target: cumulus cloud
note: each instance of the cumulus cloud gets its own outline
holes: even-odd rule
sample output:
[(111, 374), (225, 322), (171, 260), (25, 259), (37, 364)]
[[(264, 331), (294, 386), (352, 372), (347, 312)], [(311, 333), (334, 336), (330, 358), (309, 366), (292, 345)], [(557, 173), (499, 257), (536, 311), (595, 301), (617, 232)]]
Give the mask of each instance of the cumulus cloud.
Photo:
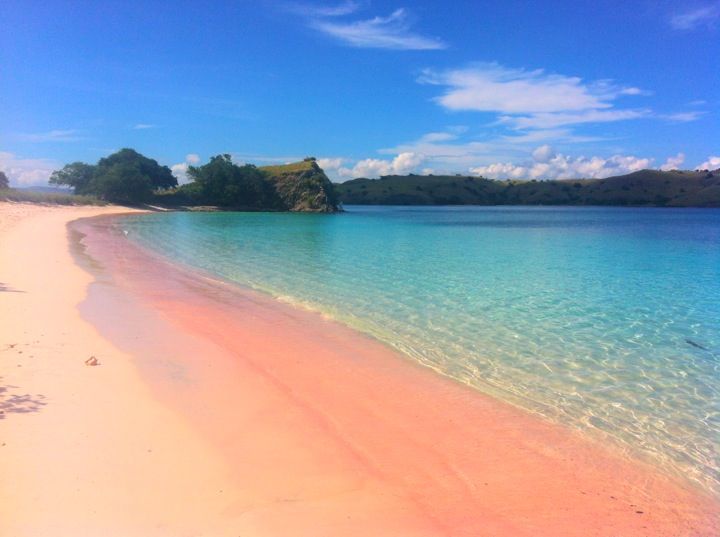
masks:
[(540, 163), (547, 163), (555, 156), (555, 152), (551, 145), (545, 144), (537, 148), (532, 152), (532, 156), (534, 161)]
[(422, 83), (444, 86), (446, 91), (435, 100), (442, 106), (453, 111), (478, 111), (498, 114), (500, 122), (519, 129), (545, 129), (581, 123), (607, 122), (634, 119), (648, 115), (650, 111), (643, 109), (614, 109), (614, 101), (621, 96), (636, 96), (648, 93), (636, 87), (624, 87), (606, 80), (588, 83), (577, 77), (546, 73), (543, 69), (530, 70), (509, 68), (495, 63), (479, 63), (466, 68), (441, 71), (425, 70), (418, 80)]
[(496, 179), (562, 179), (585, 178), (601, 178), (628, 173), (651, 167), (652, 159), (630, 156), (616, 155), (606, 158), (596, 156), (590, 157), (573, 157), (557, 153), (549, 146), (545, 145), (538, 148), (532, 154), (532, 160), (521, 164), (506, 162), (500, 162), (471, 168), (470, 172), (484, 177)]
[(670, 18), (670, 25), (677, 30), (691, 30), (703, 26), (713, 26), (720, 18), (720, 2), (713, 2), (691, 10), (676, 14)]
[(433, 50), (446, 48), (445, 43), (438, 39), (425, 37), (412, 32), (408, 12), (404, 9), (398, 9), (385, 17), (376, 16), (370, 19), (350, 21), (338, 21), (336, 15), (343, 14), (336, 12), (330, 14), (334, 18), (322, 17), (312, 17), (311, 22), (312, 27), (341, 41), (347, 45), (359, 48), (375, 48), (401, 50)]
[(514, 131), (509, 135), (497, 135), (489, 137), (484, 133), (479, 136), (465, 131), (466, 129), (448, 128), (446, 132), (430, 132), (413, 141), (405, 142), (392, 147), (380, 149), (379, 153), (393, 156), (402, 153), (413, 153), (423, 155), (426, 165), (435, 169), (439, 173), (455, 173), (459, 171), (465, 172), (471, 167), (501, 161), (516, 161), (527, 156), (540, 145), (555, 143), (570, 144), (597, 141), (596, 137), (579, 136), (566, 129), (529, 130), (519, 133)]
[(181, 163), (178, 163), (171, 166), (171, 172), (177, 179), (180, 184), (184, 184), (190, 182), (190, 181), (187, 175), (187, 172), (189, 164), (185, 162)]
[(684, 163), (685, 159), (685, 153), (678, 153), (675, 157), (672, 156), (667, 158), (666, 162), (660, 166), (660, 170), (667, 171), (680, 169), (680, 166)]
[(317, 163), (326, 173), (331, 172), (336, 172), (340, 168), (348, 161), (344, 158), (318, 158)]
[(695, 169), (702, 170), (713, 170), (720, 169), (720, 156), (708, 156), (708, 160), (698, 165)]
[(339, 166), (326, 168), (321, 163), (324, 159), (319, 159), (318, 162), (324, 170), (334, 172), (333, 174), (343, 178), (355, 178), (359, 177), (376, 178), (380, 176), (391, 175), (395, 174), (400, 175), (407, 174), (416, 171), (425, 159), (423, 155), (409, 152), (399, 154), (391, 159), (378, 159), (370, 158), (357, 161), (352, 167), (345, 167)]
[(48, 159), (26, 158), (21, 157), (9, 152), (0, 152), (0, 171), (4, 171), (8, 177), (11, 186), (16, 187), (21, 187), (47, 185), (50, 175), (53, 171), (62, 167), (61, 163)]
[[(609, 156), (572, 156), (558, 152), (549, 144), (509, 147), (498, 140), (486, 142), (449, 143), (444, 141), (445, 137), (425, 135), (415, 142), (399, 146), (417, 149), (421, 148), (429, 152), (411, 151), (402, 151), (387, 159), (371, 158), (354, 161), (343, 158), (333, 158), (317, 159), (320, 165), (333, 180), (343, 180), (361, 177), (375, 178), (386, 175), (415, 173), (428, 174), (444, 174), (469, 173), (495, 179), (556, 179), (603, 178), (653, 168), (655, 159), (631, 155), (616, 154)], [(663, 170), (679, 169), (686, 159), (683, 152), (667, 158), (659, 168)], [(720, 169), (720, 157), (713, 156), (697, 167), (701, 169)], [(497, 155), (506, 155), (502, 161)], [(437, 138), (441, 140), (436, 143), (431, 141)]]
[(186, 155), (184, 162), (179, 163), (175, 164), (170, 167), (173, 174), (178, 180), (179, 184), (185, 184), (191, 181), (187, 174), (188, 168), (189, 166), (198, 164), (200, 161), (200, 155), (193, 153), (191, 153)]

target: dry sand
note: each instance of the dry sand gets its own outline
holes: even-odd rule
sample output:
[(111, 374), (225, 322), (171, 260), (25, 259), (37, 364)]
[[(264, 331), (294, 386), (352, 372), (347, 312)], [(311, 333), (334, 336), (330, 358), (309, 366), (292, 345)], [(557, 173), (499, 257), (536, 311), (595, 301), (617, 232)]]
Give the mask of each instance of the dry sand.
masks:
[[(202, 535), (207, 536), (463, 536), (718, 535), (718, 502), (640, 463), (626, 459), (571, 432), (478, 393), (408, 361), (382, 345), (320, 316), (294, 309), (257, 294), (206, 281), (147, 254), (101, 223), (72, 225), (85, 233), (87, 255), (76, 256), (94, 275), (80, 268), (69, 251), (66, 222), (78, 218), (122, 209), (50, 208), (0, 204), (0, 280), (9, 290), (0, 294), (0, 403), (6, 409), (0, 427), (0, 536)], [(102, 364), (93, 368), (83, 364), (93, 354)]]
[[(153, 397), (128, 356), (104, 339), (79, 313), (76, 305), (84, 299), (91, 276), (76, 265), (69, 251), (66, 222), (79, 217), (128, 211), (118, 207), (44, 207), (35, 205), (0, 203), (0, 281), (5, 287), (0, 293), (0, 405), (5, 414), (0, 415), (0, 533), (3, 537), (160, 536), (201, 535), (235, 535), (222, 530), (222, 505), (215, 500), (220, 490), (231, 491), (224, 460), (186, 421)], [(102, 365), (94, 367), (84, 365), (85, 360), (94, 355)]]

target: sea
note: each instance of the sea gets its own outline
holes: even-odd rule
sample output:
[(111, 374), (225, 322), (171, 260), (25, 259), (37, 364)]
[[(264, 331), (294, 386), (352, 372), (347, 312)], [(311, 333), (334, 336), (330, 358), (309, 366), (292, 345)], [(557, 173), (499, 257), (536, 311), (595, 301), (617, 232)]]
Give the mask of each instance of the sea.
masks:
[(413, 360), (480, 391), (577, 430), (691, 480), (712, 493), (720, 496), (720, 210), (702, 209), (571, 207), (405, 207), (347, 206), (342, 214), (179, 212), (128, 215), (117, 221), (128, 237), (172, 260), (232, 283), (266, 293), (292, 305), (316, 311), (378, 339)]

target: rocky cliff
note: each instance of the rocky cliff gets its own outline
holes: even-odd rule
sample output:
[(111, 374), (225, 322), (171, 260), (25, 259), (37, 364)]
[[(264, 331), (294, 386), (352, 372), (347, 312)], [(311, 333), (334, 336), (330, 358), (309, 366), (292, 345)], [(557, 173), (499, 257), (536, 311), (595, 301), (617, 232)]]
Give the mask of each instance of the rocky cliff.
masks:
[(260, 167), (260, 169), (274, 186), (284, 210), (304, 212), (321, 212), (330, 213), (339, 211), (338, 201), (333, 185), (314, 159), (309, 158), (299, 162), (285, 165)]

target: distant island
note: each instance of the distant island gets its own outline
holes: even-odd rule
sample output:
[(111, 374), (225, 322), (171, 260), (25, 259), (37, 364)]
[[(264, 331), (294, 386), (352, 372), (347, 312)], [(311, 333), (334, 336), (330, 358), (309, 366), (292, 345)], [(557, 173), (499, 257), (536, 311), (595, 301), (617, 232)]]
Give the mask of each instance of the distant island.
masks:
[(664, 171), (647, 169), (628, 174), (602, 179), (548, 180), (493, 180), (475, 176), (449, 175), (398, 175), (384, 176), (379, 179), (360, 178), (333, 185), (341, 202), (350, 205), (575, 205), (685, 207), (720, 207), (720, 170), (710, 171)]

